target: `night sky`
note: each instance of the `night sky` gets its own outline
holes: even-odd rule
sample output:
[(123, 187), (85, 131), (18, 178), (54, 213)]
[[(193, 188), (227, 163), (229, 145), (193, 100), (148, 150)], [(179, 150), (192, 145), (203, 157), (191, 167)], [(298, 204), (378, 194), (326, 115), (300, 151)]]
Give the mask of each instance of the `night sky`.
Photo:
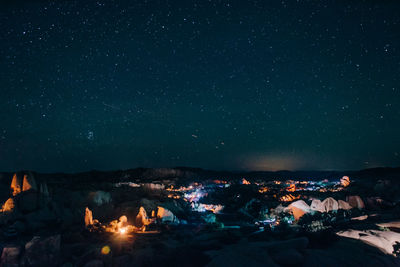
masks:
[(29, 1), (10, 1), (0, 6), (0, 171), (28, 169), (45, 172), (124, 169), (139, 167), (163, 167), (186, 166), (222, 170), (276, 170), (333, 169), (340, 170), (359, 169), (380, 166), (400, 166), (400, 1), (195, 1), (99, 1)]

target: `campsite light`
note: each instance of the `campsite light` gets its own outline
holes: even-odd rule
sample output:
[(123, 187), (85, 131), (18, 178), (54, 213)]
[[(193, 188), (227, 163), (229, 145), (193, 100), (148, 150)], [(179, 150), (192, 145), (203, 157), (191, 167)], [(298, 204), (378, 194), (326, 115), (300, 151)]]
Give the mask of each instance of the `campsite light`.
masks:
[(108, 255), (109, 254), (111, 249), (110, 248), (107, 244), (106, 246), (102, 247), (101, 252), (103, 255)]
[(119, 231), (120, 234), (123, 235), (126, 233), (126, 228), (124, 227), (122, 228), (120, 228)]

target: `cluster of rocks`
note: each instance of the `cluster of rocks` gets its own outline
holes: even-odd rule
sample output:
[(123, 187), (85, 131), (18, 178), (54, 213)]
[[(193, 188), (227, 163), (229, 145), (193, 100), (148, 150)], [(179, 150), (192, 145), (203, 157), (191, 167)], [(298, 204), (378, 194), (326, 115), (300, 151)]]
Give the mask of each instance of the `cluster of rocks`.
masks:
[(55, 223), (57, 219), (57, 210), (50, 200), (50, 195), (46, 182), (37, 182), (33, 175), (29, 173), (15, 173), (12, 179), (10, 187), (10, 196), (2, 206), (0, 214), (0, 224), (4, 237), (12, 237), (22, 233), (33, 232), (41, 228), (45, 228), (48, 224)]

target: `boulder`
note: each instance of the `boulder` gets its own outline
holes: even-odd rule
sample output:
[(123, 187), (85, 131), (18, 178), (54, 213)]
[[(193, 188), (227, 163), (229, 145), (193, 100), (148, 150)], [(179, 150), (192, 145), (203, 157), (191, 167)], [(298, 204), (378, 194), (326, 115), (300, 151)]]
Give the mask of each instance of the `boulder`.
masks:
[(89, 225), (93, 225), (93, 218), (92, 211), (87, 207), (86, 206), (85, 213), (85, 219), (84, 217), (85, 226), (88, 227)]
[(60, 249), (61, 239), (60, 235), (56, 235), (44, 238), (37, 236), (33, 237), (32, 240), (25, 244), (25, 253), (23, 259), (23, 263), (27, 266), (53, 266), (57, 265), (59, 257)]
[(25, 174), (23, 178), (22, 189), (23, 193), (25, 191), (33, 190), (37, 191), (37, 185), (35, 179), (32, 174)]
[(27, 223), (29, 230), (34, 231), (43, 228), (47, 226), (56, 224), (57, 223), (57, 219), (56, 215), (52, 211), (47, 208), (45, 208), (26, 214), (24, 217)]
[(350, 206), (354, 208), (362, 209), (366, 208), (365, 207), (363, 200), (359, 197), (361, 196), (348, 196), (347, 199), (346, 199)]
[(169, 210), (159, 206), (157, 210), (157, 220), (158, 218), (161, 223), (168, 223), (179, 224), (179, 219)]
[(15, 205), (14, 200), (13, 198), (9, 198), (3, 205), (1, 209), (1, 212), (12, 212), (14, 209)]
[(23, 177), (20, 175), (15, 173), (12, 179), (11, 186), (10, 186), (12, 193), (13, 196), (15, 196), (19, 194), (22, 190), (22, 183)]
[(4, 247), (2, 252), (1, 259), (1, 266), (8, 267), (18, 267), (19, 265), (19, 259), (21, 252), (21, 248), (16, 246), (14, 247)]
[(149, 225), (152, 221), (147, 215), (147, 213), (144, 207), (140, 207), (138, 215), (136, 217), (136, 226), (140, 227), (143, 226)]
[(27, 192), (21, 193), (19, 196), (18, 202), (18, 206), (19, 210), (25, 213), (31, 212), (38, 209), (39, 205), (38, 200), (38, 193), (33, 191), (29, 191)]

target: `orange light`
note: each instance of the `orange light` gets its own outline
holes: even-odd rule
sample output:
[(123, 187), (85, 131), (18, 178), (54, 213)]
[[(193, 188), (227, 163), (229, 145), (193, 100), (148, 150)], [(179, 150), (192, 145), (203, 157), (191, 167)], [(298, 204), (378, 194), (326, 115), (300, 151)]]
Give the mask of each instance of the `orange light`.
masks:
[(126, 233), (126, 228), (124, 227), (119, 229), (119, 233), (122, 234), (122, 235)]
[(111, 250), (109, 246), (107, 245), (103, 247), (102, 246), (101, 253), (104, 255), (108, 255), (109, 254)]

